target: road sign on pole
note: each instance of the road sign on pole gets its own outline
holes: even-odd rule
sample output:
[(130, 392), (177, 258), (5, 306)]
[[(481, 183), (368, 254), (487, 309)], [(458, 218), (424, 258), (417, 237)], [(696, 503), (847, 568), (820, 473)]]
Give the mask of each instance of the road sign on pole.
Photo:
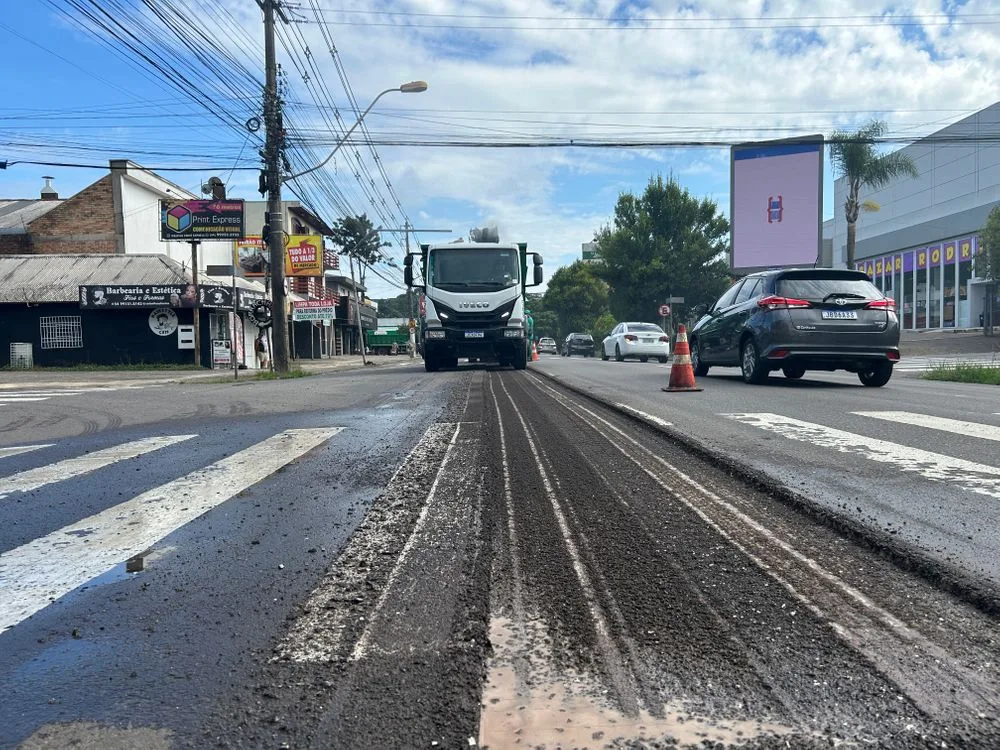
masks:
[(663, 317), (669, 316), (671, 312), (670, 306), (666, 304), (659, 305), (658, 311), (660, 316)]
[(685, 302), (685, 298), (681, 296), (670, 296), (667, 301), (668, 303), (675, 304), (682, 304)]

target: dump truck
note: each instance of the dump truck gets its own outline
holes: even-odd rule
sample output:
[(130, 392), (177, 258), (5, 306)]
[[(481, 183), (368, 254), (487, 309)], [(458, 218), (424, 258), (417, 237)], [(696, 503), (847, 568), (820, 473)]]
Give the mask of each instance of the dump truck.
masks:
[(408, 286), (423, 288), (420, 330), (420, 348), (427, 372), (456, 367), (460, 358), (496, 363), (516, 369), (525, 369), (530, 358), (529, 323), (525, 308), (526, 287), (541, 285), (543, 280), (542, 257), (537, 253), (528, 251), (526, 243), (501, 243), (494, 230), (473, 231), (473, 242), (454, 242), (443, 244), (421, 244), (419, 253), (408, 254), (404, 259), (404, 277)]

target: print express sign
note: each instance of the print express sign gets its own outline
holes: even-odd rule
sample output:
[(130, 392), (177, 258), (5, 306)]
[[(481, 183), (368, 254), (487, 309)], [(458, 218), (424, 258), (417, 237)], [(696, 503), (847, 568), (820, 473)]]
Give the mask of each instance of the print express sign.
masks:
[(240, 200), (190, 200), (186, 201), (161, 201), (161, 215), (160, 236), (163, 241), (177, 240), (184, 241), (237, 240), (243, 238), (244, 224), (244, 202)]

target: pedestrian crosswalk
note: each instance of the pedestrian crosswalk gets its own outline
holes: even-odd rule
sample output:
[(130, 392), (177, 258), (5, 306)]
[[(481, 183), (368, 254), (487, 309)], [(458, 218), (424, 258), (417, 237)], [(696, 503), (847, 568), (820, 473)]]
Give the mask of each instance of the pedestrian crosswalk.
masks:
[[(931, 482), (944, 483), (975, 493), (1000, 499), (1000, 468), (993, 466), (911, 446), (773, 413), (762, 412), (726, 414), (732, 420), (780, 435), (784, 438), (843, 453), (849, 453), (876, 462), (888, 465), (905, 474), (915, 474)], [(965, 436), (991, 440), (1000, 440), (1000, 427), (914, 413), (893, 411), (879, 412), (851, 412), (856, 415), (923, 427)]]
[(922, 356), (907, 357), (904, 352), (903, 358), (893, 366), (896, 373), (905, 372), (924, 372), (941, 367), (974, 366), (1000, 367), (1000, 354), (992, 353)]
[[(285, 430), (222, 459), (12, 549), (0, 552), (0, 634), (48, 606), (54, 601), (148, 549), (170, 533), (253, 486), (342, 431), (342, 426)], [(190, 434), (142, 438), (85, 455), (30, 469), (0, 478), (0, 509), (14, 497), (55, 484), (70, 481), (118, 462), (161, 450), (198, 437)], [(11, 447), (0, 458), (21, 455), (50, 445)]]
[(154, 387), (154, 383), (147, 385), (125, 385), (93, 387), (34, 389), (0, 388), (0, 408), (8, 405), (27, 404), (48, 401), (52, 399), (60, 399), (90, 393), (105, 393), (122, 390), (132, 390), (149, 387)]

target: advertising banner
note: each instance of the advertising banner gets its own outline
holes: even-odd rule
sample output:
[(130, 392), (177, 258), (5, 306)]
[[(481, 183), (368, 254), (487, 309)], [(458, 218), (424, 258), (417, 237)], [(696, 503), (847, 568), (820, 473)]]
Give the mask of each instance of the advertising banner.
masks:
[(195, 284), (177, 284), (174, 285), (79, 285), (80, 307), (85, 309), (138, 308), (157, 308), (161, 307), (182, 308), (194, 307), (198, 304)]
[(823, 137), (819, 135), (779, 141), (750, 143), (733, 146), (731, 152), (731, 190), (730, 207), (733, 269), (747, 270), (788, 266), (814, 266), (820, 256), (822, 232), (822, 215)]
[(223, 308), (232, 308), (233, 303), (232, 294), (232, 288), (218, 285), (204, 286), (198, 285), (198, 307)]
[(296, 301), (293, 304), (292, 316), (294, 321), (305, 321), (328, 320), (335, 318), (337, 299)]
[(233, 264), (241, 269), (245, 277), (264, 277), (269, 270), (269, 254), (260, 235), (253, 235), (237, 240), (235, 244)]
[(237, 288), (237, 309), (241, 311), (249, 311), (258, 303), (267, 299), (266, 294), (260, 291)]
[(238, 240), (243, 237), (244, 223), (244, 200), (201, 200), (171, 201), (163, 200), (161, 204), (160, 236), (163, 241), (199, 241)]
[(323, 276), (323, 244), (322, 237), (318, 235), (290, 235), (285, 251), (285, 276)]
[(971, 260), (973, 255), (973, 238), (964, 238), (959, 241), (959, 256), (960, 262), (966, 262)]

